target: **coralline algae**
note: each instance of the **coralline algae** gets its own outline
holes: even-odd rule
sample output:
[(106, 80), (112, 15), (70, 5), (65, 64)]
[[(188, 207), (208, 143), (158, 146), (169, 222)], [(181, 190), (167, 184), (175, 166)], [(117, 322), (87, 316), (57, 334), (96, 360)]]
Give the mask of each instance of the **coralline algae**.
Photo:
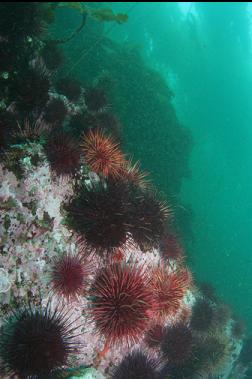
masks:
[[(1, 185), (0, 189), (1, 201), (0, 224), (0, 239), (1, 243), (0, 262), (0, 320), (2, 321), (10, 309), (18, 304), (24, 304), (31, 301), (36, 304), (42, 299), (42, 304), (47, 304), (49, 297), (56, 308), (60, 300), (56, 295), (50, 295), (50, 269), (53, 259), (59, 254), (66, 252), (72, 253), (77, 252), (76, 235), (67, 229), (64, 223), (61, 206), (69, 197), (73, 190), (71, 181), (65, 178), (63, 186), (62, 181), (53, 179), (46, 160), (36, 168), (24, 159), (22, 163), (25, 173), (24, 177), (18, 180), (13, 173), (0, 165), (0, 175)], [(97, 353), (102, 350), (105, 342), (103, 338), (99, 337), (96, 332), (93, 324), (89, 322), (83, 310), (87, 308), (87, 299), (83, 297), (70, 303), (65, 302), (65, 307), (70, 310), (73, 323), (80, 327), (82, 333), (78, 340), (82, 343), (82, 348), (76, 360), (75, 365), (90, 365), (97, 364)], [(86, 379), (97, 378), (104, 378), (101, 372), (106, 372), (111, 363), (118, 364), (132, 348), (111, 347), (106, 356), (98, 362), (99, 370), (87, 369), (82, 377)], [(126, 251), (126, 259), (131, 260), (133, 255), (136, 263), (152, 266), (160, 262), (160, 255), (158, 250), (149, 251), (142, 253), (140, 249), (130, 248)], [(241, 347), (241, 341), (235, 342), (230, 335), (230, 328), (227, 328), (226, 333), (232, 343), (232, 358), (222, 370), (222, 378), (228, 378)], [(188, 310), (193, 306), (196, 293), (193, 289), (186, 293), (179, 311), (171, 318), (166, 320), (166, 324), (173, 323), (180, 319), (184, 306)], [(148, 349), (143, 340), (135, 348)], [(89, 181), (97, 178), (96, 174), (90, 172), (87, 180)], [(94, 264), (98, 267), (100, 263), (98, 257), (94, 258)], [(38, 146), (33, 146), (37, 152)], [(39, 155), (44, 156), (41, 150)], [(159, 353), (153, 352), (157, 357)]]

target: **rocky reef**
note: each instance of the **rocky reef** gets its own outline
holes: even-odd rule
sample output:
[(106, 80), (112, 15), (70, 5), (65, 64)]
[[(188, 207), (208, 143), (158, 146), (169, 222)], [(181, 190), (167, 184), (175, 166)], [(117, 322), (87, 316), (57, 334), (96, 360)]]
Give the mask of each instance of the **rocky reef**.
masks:
[[(24, 379), (72, 378), (153, 379), (180, 378), (246, 377), (241, 376), (247, 366), (238, 360), (244, 332), (228, 307), (223, 305), (208, 287), (198, 285), (186, 263), (186, 253), (177, 234), (172, 206), (154, 186), (146, 173), (141, 171), (140, 163), (132, 160), (122, 148), (123, 127), (109, 107), (106, 89), (100, 86), (86, 86), (77, 80), (69, 77), (56, 78), (57, 67), (64, 61), (58, 40), (46, 40), (46, 30), (53, 21), (57, 3), (2, 3), (0, 7), (1, 95), (0, 136), (0, 377)], [(127, 17), (98, 9), (89, 11), (76, 4), (77, 11), (86, 17), (97, 15), (105, 21), (123, 23)], [(245, 347), (241, 357), (246, 357)]]

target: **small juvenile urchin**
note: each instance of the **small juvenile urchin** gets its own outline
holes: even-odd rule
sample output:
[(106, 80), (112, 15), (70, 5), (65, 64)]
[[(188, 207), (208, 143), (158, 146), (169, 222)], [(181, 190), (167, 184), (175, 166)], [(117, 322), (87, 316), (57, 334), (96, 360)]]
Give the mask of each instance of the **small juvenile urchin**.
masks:
[(92, 271), (92, 267), (90, 263), (80, 255), (65, 254), (54, 261), (51, 275), (52, 287), (54, 292), (70, 301), (76, 299), (84, 293), (88, 284), (88, 278)]
[(69, 321), (69, 317), (63, 309), (59, 310), (52, 310), (50, 304), (46, 307), (32, 308), (31, 306), (13, 312), (6, 321), (2, 328), (0, 336), (0, 356), (3, 367), (8, 374), (16, 373), (21, 378), (37, 379), (42, 377), (47, 378), (52, 371), (68, 364), (68, 359), (72, 353), (76, 353), (79, 347), (75, 339), (74, 333), (76, 329)]

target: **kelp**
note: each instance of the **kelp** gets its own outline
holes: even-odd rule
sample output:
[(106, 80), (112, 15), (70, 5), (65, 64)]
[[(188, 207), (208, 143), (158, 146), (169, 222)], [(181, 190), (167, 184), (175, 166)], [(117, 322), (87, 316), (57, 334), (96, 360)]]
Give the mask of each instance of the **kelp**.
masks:
[(62, 44), (68, 42), (74, 38), (84, 27), (86, 23), (86, 20), (88, 16), (99, 22), (116, 22), (120, 24), (127, 22), (128, 18), (128, 15), (123, 13), (114, 13), (111, 8), (99, 9), (92, 9), (88, 7), (83, 3), (79, 2), (58, 2), (52, 4), (54, 5), (49, 6), (49, 10), (48, 15), (49, 13), (51, 19), (53, 19), (52, 13), (58, 8), (64, 8), (73, 9), (79, 12), (82, 17), (80, 25), (67, 37), (62, 39), (54, 40), (54, 42)]
[(123, 13), (119, 13), (115, 14), (111, 9), (99, 9), (95, 10), (92, 10), (90, 14), (92, 17), (99, 21), (105, 21), (109, 22), (114, 21), (120, 24), (127, 22), (128, 18), (128, 15)]
[(84, 14), (89, 16), (98, 21), (103, 22), (116, 22), (120, 24), (127, 22), (128, 18), (128, 15), (124, 13), (114, 13), (112, 9), (108, 8), (95, 9), (91, 8), (90, 8), (82, 2), (59, 2), (57, 6), (58, 7), (64, 7), (76, 10), (77, 11), (81, 14), (84, 15)]

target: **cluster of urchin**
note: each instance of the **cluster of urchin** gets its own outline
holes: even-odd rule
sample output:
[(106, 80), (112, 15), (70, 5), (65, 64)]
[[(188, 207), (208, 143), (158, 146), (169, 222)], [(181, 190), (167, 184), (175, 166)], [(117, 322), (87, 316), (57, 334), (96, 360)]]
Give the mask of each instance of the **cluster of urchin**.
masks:
[[(212, 322), (212, 304), (199, 302), (195, 306), (190, 324), (180, 321), (171, 326), (166, 325), (167, 319), (178, 314), (182, 301), (192, 281), (189, 271), (183, 267), (183, 251), (177, 237), (172, 232), (167, 233), (167, 224), (171, 217), (171, 211), (146, 179), (138, 166), (126, 158), (120, 147), (120, 126), (114, 115), (108, 112), (108, 100), (102, 88), (83, 88), (77, 80), (67, 77), (53, 82), (52, 75), (63, 61), (63, 56), (56, 41), (40, 39), (53, 17), (54, 5), (38, 3), (2, 3), (0, 7), (0, 43), (1, 96), (4, 100), (5, 106), (0, 115), (0, 152), (6, 157), (6, 151), (10, 153), (13, 145), (36, 143), (42, 145), (46, 162), (50, 165), (52, 177), (66, 177), (73, 182), (74, 194), (62, 208), (66, 225), (85, 242), (78, 255), (66, 254), (57, 258), (50, 269), (52, 291), (63, 297), (66, 303), (85, 295), (88, 301), (88, 316), (94, 323), (96, 332), (105, 339), (107, 348), (113, 345), (132, 345), (144, 340), (150, 348), (159, 347), (163, 362), (167, 362), (161, 371), (159, 362), (138, 349), (127, 355), (111, 373), (112, 379), (147, 379), (166, 378), (168, 374), (172, 378), (187, 377), (199, 369), (197, 362), (194, 332), (207, 329)], [(60, 377), (71, 356), (77, 354), (80, 347), (76, 339), (77, 330), (72, 324), (70, 315), (60, 306), (53, 309), (50, 303), (45, 307), (28, 304), (13, 311), (2, 326), (0, 340), (1, 369), (10, 375), (17, 374), (20, 378), (44, 379)], [(147, 267), (125, 259), (126, 252), (132, 245), (144, 252), (160, 247), (162, 259), (157, 267)], [(224, 355), (220, 341), (212, 338), (211, 353), (219, 348), (220, 356)], [(102, 263), (99, 269), (92, 264), (92, 254), (98, 255)], [(87, 183), (87, 175), (90, 171), (96, 174), (95, 179)], [(8, 169), (14, 168), (10, 157), (4, 163)], [(210, 353), (205, 344), (205, 357)]]

